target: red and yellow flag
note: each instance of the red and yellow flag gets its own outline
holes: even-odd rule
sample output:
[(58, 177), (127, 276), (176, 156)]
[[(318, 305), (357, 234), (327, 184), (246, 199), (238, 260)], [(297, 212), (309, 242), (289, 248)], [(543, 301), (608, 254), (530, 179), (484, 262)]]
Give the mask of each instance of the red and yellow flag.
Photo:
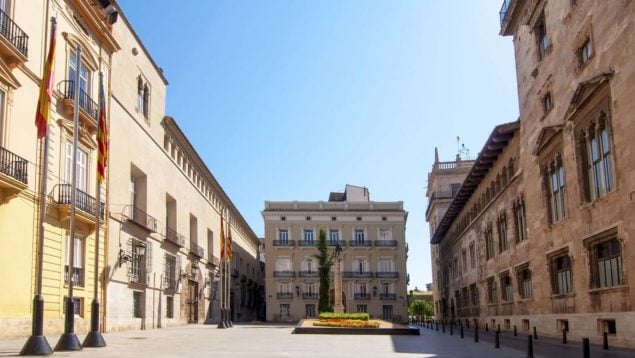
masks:
[(53, 20), (51, 32), (52, 31), (49, 51), (45, 65), (43, 76), (41, 82), (37, 109), (36, 114), (35, 122), (37, 129), (37, 139), (46, 137), (48, 130), (48, 125), (50, 118), (50, 108), (53, 79), (54, 67), (54, 57), (56, 41), (56, 24)]
[(224, 223), (224, 219), (221, 215), (221, 222), (220, 239), (221, 261), (224, 257), (225, 258), (226, 253), (225, 246)]
[(233, 253), (233, 247), (231, 231), (231, 226), (228, 222), (227, 246), (227, 260), (230, 261), (232, 257)]
[(98, 148), (98, 153), (97, 166), (99, 181), (102, 184), (105, 179), (105, 172), (107, 164), (109, 147), (108, 149), (108, 129), (106, 121), (105, 96), (104, 91), (103, 80), (101, 80), (102, 75), (100, 73), (99, 114), (99, 119), (97, 136)]

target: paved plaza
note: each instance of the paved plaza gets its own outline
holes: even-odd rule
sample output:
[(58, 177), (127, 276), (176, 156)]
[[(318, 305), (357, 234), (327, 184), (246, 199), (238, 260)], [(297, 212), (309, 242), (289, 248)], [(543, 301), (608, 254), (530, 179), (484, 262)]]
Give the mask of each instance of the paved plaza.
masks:
[[(292, 325), (237, 325), (233, 328), (222, 330), (213, 326), (195, 325), (154, 330), (118, 332), (104, 334), (108, 347), (96, 349), (88, 348), (78, 352), (56, 352), (53, 357), (115, 357), (119, 358), (134, 357), (341, 357), (526, 357), (526, 336), (514, 338), (506, 334), (502, 335), (500, 349), (494, 348), (492, 333), (481, 332), (479, 343), (475, 343), (471, 334), (462, 339), (456, 334), (450, 337), (449, 332), (444, 333), (421, 328), (421, 336), (365, 336), (343, 335), (294, 335)], [(556, 340), (538, 339), (535, 345), (535, 357), (582, 357), (581, 343), (575, 342), (565, 346)], [(0, 340), (0, 357), (17, 356), (25, 340)], [(591, 346), (591, 357), (635, 357), (635, 351), (617, 350), (602, 351), (599, 346)], [(48, 343), (55, 345), (57, 337), (50, 337)]]

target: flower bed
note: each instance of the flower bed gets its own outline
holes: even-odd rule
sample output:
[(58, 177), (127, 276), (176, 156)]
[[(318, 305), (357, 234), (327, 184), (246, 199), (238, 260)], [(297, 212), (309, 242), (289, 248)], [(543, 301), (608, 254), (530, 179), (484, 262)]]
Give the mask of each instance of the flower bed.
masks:
[(353, 319), (330, 318), (328, 319), (321, 319), (315, 322), (313, 322), (313, 326), (332, 327), (355, 328), (379, 328), (380, 323), (376, 321)]
[(319, 316), (320, 320), (336, 319), (355, 320), (368, 321), (369, 319), (369, 314), (367, 313), (342, 313), (326, 312), (322, 312)]

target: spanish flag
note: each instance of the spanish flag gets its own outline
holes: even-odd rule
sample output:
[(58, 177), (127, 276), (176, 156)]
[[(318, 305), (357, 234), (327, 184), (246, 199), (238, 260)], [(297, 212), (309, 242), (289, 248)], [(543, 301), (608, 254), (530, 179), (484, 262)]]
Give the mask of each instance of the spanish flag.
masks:
[(100, 184), (104, 182), (105, 177), (105, 173), (108, 157), (108, 129), (106, 121), (105, 96), (103, 82), (103, 74), (100, 72), (100, 81), (99, 104), (99, 123), (97, 135), (98, 149), (98, 163), (97, 167)]
[(225, 243), (224, 226), (223, 221), (224, 223), (224, 219), (221, 215), (221, 224), (220, 239), (221, 261), (225, 256), (226, 252)]
[(41, 82), (35, 122), (37, 129), (37, 139), (42, 138), (47, 136), (48, 130), (48, 125), (50, 117), (50, 110), (53, 76), (54, 57), (56, 40), (56, 23), (53, 19), (52, 23), (51, 34), (51, 39), (48, 56), (45, 65), (43, 76)]

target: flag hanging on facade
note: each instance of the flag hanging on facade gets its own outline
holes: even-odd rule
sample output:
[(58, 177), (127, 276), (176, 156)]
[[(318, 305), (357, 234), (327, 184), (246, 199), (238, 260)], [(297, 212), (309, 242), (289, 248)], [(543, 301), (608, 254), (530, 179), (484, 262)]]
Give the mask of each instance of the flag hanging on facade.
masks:
[(52, 20), (52, 27), (51, 29), (52, 33), (48, 56), (45, 64), (43, 76), (40, 85), (40, 89), (36, 114), (35, 122), (37, 129), (37, 139), (46, 137), (48, 130), (48, 126), (50, 118), (50, 109), (54, 67), (54, 57), (56, 41), (56, 22)]
[(221, 259), (221, 260), (225, 257), (226, 253), (225, 243), (224, 226), (223, 221), (224, 223), (224, 219), (221, 215), (221, 224), (220, 239)]
[(227, 260), (230, 261), (232, 257), (233, 253), (233, 247), (231, 230), (231, 226), (229, 222), (228, 223), (228, 227), (227, 232), (228, 230), (227, 237)]
[(103, 76), (100, 72), (99, 106), (99, 123), (97, 135), (98, 149), (98, 165), (97, 165), (99, 181), (101, 184), (105, 179), (105, 172), (107, 164), (109, 148), (108, 147), (108, 129), (106, 121), (106, 115), (105, 98), (103, 80)]

